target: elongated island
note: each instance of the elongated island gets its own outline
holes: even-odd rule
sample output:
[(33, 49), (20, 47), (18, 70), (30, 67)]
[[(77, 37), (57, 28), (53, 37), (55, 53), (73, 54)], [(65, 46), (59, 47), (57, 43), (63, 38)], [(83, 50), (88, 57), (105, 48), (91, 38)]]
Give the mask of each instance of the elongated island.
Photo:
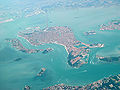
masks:
[(100, 30), (120, 30), (120, 20), (113, 20), (107, 24), (104, 24), (100, 25)]
[(45, 49), (28, 49), (21, 44), (23, 43), (19, 42), (21, 41), (15, 38), (13, 39), (6, 39), (7, 42), (11, 42), (12, 46), (18, 50), (26, 53), (35, 53), (42, 52), (44, 54), (49, 53), (47, 52), (54, 50), (52, 48), (48, 48), (44, 50)]
[(49, 88), (45, 88), (42, 90), (120, 90), (120, 74), (117, 75), (108, 77), (101, 80), (99, 80), (90, 84), (83, 86), (73, 86), (62, 84), (60, 84), (48, 87)]
[(120, 56), (113, 56), (115, 57), (108, 56), (102, 57), (104, 56), (96, 56), (96, 59), (97, 57), (100, 61), (109, 62), (119, 62), (120, 60)]

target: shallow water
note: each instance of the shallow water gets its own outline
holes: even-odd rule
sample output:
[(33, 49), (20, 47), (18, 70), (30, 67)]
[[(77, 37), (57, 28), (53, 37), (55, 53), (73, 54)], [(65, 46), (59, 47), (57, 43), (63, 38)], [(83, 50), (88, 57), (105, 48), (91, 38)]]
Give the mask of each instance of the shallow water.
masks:
[[(105, 64), (98, 61), (95, 57), (96, 54), (99, 55), (107, 56), (112, 55), (119, 55), (119, 52), (120, 53), (118, 49), (120, 45), (120, 35), (120, 31), (99, 31), (99, 25), (106, 23), (114, 19), (120, 19), (120, 12), (118, 12), (120, 7), (118, 6), (111, 6), (113, 7), (103, 8), (81, 8), (74, 9), (62, 8), (60, 9), (58, 8), (50, 10), (47, 14), (41, 14), (34, 16), (29, 17), (27, 18), (23, 17), (17, 18), (16, 17), (14, 21), (0, 24), (0, 78), (0, 90), (18, 90), (22, 89), (25, 85), (30, 85), (32, 88), (32, 90), (37, 90), (53, 85), (62, 83), (70, 85), (84, 85), (98, 80), (108, 76), (118, 74), (120, 69), (120, 63), (115, 63)], [(26, 27), (40, 26), (41, 28), (45, 28), (47, 24), (46, 20), (48, 16), (48, 26), (67, 26), (71, 27), (73, 32), (75, 35), (76, 39), (86, 43), (104, 43), (105, 47), (100, 49), (96, 48), (91, 50), (89, 62), (88, 64), (84, 65), (78, 69), (77, 69), (70, 67), (67, 63), (67, 53), (64, 48), (63, 46), (53, 44), (47, 45), (37, 46), (37, 47), (30, 45), (27, 41), (22, 38), (17, 37), (17, 32), (25, 30)], [(54, 51), (51, 52), (47, 54), (38, 53), (34, 54), (28, 54), (20, 52), (15, 49), (8, 43), (3, 40), (7, 38), (16, 38), (20, 39), (20, 40), (25, 47), (30, 48), (40, 48), (44, 49), (50, 47), (54, 48)], [(36, 78), (37, 73), (39, 72), (42, 67), (45, 67), (47, 70), (43, 76), (39, 78)], [(89, 36), (85, 36), (83, 33), (90, 30), (94, 30), (98, 33), (95, 35)], [(22, 58), (19, 62), (14, 60), (18, 58)], [(26, 3), (25, 7), (29, 6), (31, 5)], [(18, 9), (18, 6), (12, 6), (12, 8), (17, 7), (16, 10)], [(0, 12), (5, 11), (0, 9)], [(9, 15), (6, 17), (9, 18)], [(6, 5), (8, 4), (10, 3), (6, 3)], [(23, 15), (23, 12), (22, 14), (19, 15)]]

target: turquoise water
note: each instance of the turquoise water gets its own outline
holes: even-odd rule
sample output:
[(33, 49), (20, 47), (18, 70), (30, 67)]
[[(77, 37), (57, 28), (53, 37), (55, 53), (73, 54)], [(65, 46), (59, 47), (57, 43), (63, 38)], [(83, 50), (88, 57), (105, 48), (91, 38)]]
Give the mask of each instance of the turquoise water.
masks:
[[(78, 8), (74, 9), (70, 8), (58, 8), (50, 10), (48, 10), (47, 14), (41, 14), (33, 16), (26, 18), (24, 17), (24, 13), (18, 14), (23, 17), (19, 17), (13, 19), (15, 20), (11, 22), (1, 23), (0, 24), (0, 90), (20, 90), (25, 86), (23, 85), (28, 85), (32, 87), (32, 90), (39, 90), (46, 87), (57, 84), (63, 83), (69, 85), (84, 85), (98, 80), (108, 76), (118, 74), (120, 69), (120, 63), (105, 63), (105, 64), (98, 61), (95, 57), (95, 55), (104, 55), (102, 56), (116, 55), (116, 56), (120, 54), (119, 48), (120, 46), (120, 31), (99, 31), (99, 25), (103, 24), (115, 19), (120, 19), (120, 12), (118, 12), (120, 7), (118, 6), (111, 6), (113, 7), (101, 8), (103, 7), (97, 8)], [(77, 39), (83, 42), (88, 43), (94, 43), (96, 42), (105, 44), (105, 47), (100, 49), (96, 48), (91, 50), (89, 62), (88, 64), (84, 65), (78, 69), (75, 69), (71, 67), (67, 64), (67, 53), (64, 48), (63, 46), (52, 44), (48, 45), (44, 45), (35, 47), (36, 46), (31, 46), (27, 41), (22, 38), (17, 37), (17, 33), (20, 31), (24, 31), (26, 27), (40, 26), (41, 28), (45, 28), (47, 24), (46, 20), (48, 16), (48, 26), (67, 26), (71, 27), (74, 34)], [(30, 48), (40, 48), (44, 49), (50, 47), (54, 48), (54, 51), (51, 52), (45, 55), (41, 53), (32, 54), (28, 54), (20, 52), (15, 49), (8, 43), (3, 40), (7, 38), (16, 38), (20, 39), (20, 40), (25, 47)], [(37, 74), (43, 66), (47, 69), (43, 77), (37, 78), (36, 79), (36, 74)], [(84, 32), (88, 31), (90, 30), (94, 30), (98, 33), (96, 35), (88, 36), (84, 36)], [(11, 6), (16, 11), (11, 11), (16, 13), (17, 9), (25, 8), (31, 5), (31, 3), (24, 3), (26, 7), (20, 7), (15, 5)], [(1, 16), (1, 18), (6, 19), (10, 18), (15, 15), (11, 14), (6, 16)], [(10, 7), (10, 5), (11, 4), (6, 1), (6, 5), (4, 5), (5, 1), (4, 0), (1, 4), (6, 8), (5, 6), (9, 4)], [(17, 58), (22, 58), (22, 60), (18, 61), (13, 61)], [(0, 9), (0, 12), (3, 12), (5, 10)], [(6, 9), (6, 12), (9, 12), (9, 9)]]

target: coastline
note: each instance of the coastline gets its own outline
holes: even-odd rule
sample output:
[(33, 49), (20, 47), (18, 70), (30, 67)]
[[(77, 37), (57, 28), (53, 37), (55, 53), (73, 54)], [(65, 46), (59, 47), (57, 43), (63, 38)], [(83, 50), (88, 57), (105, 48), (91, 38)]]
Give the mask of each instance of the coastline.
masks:
[(33, 46), (38, 46), (36, 45), (35, 45), (30, 42), (28, 42), (30, 41), (26, 39), (26, 38), (19, 35), (16, 35), (19, 37), (24, 39)]
[(63, 46), (64, 46), (65, 49), (68, 54), (69, 54), (67, 47), (65, 45), (57, 43), (58, 42), (54, 42), (52, 43), (57, 44)]
[[(52, 42), (52, 44), (55, 44), (59, 45), (64, 46), (65, 49), (68, 54), (69, 54), (67, 47), (65, 45), (57, 43), (58, 42)], [(30, 41), (26, 39), (26, 38), (19, 35), (16, 36), (20, 37), (24, 39), (29, 43), (34, 46), (39, 46), (37, 45), (33, 45), (33, 44), (29, 42)], [(41, 45), (40, 43), (39, 45)]]

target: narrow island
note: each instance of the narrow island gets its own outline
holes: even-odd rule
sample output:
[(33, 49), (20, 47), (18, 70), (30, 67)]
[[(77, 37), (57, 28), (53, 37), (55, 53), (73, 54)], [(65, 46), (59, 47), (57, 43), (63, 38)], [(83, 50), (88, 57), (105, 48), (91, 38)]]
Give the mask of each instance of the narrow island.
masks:
[(99, 80), (90, 84), (83, 86), (73, 86), (61, 84), (56, 85), (48, 87), (49, 88), (45, 88), (42, 90), (120, 90), (120, 74), (117, 75), (108, 77), (101, 80)]
[(108, 56), (108, 57), (96, 56), (100, 61), (109, 62), (116, 62), (120, 61), (120, 56), (114, 57), (112, 57)]
[(100, 30), (120, 30), (120, 20), (112, 20), (112, 21), (108, 23), (108, 25), (103, 24), (100, 26)]
[(94, 31), (87, 31), (89, 32), (84, 32), (84, 35), (88, 36), (89, 35), (95, 35), (97, 33)]
[[(69, 27), (66, 26), (62, 27), (57, 26), (55, 27), (49, 27), (42, 30), (38, 29), (33, 30), (28, 32), (20, 32), (19, 31), (18, 36), (23, 38), (27, 40), (31, 45), (35, 45), (36, 47), (36, 45), (51, 44), (58, 44), (64, 46), (68, 54), (68, 64), (73, 67), (77, 67), (77, 68), (84, 64), (87, 64), (88, 63), (89, 55), (90, 48), (100, 48), (104, 46), (104, 44), (86, 44), (80, 41), (76, 40), (76, 39), (72, 31)], [(45, 53), (49, 51), (51, 51), (51, 49), (46, 49), (45, 51), (41, 50), (25, 50), (22, 46), (22, 50), (26, 52), (34, 52), (43, 51), (43, 53)], [(21, 46), (23, 45), (19, 45), (19, 48)], [(17, 47), (18, 47), (18, 46), (14, 46)]]

